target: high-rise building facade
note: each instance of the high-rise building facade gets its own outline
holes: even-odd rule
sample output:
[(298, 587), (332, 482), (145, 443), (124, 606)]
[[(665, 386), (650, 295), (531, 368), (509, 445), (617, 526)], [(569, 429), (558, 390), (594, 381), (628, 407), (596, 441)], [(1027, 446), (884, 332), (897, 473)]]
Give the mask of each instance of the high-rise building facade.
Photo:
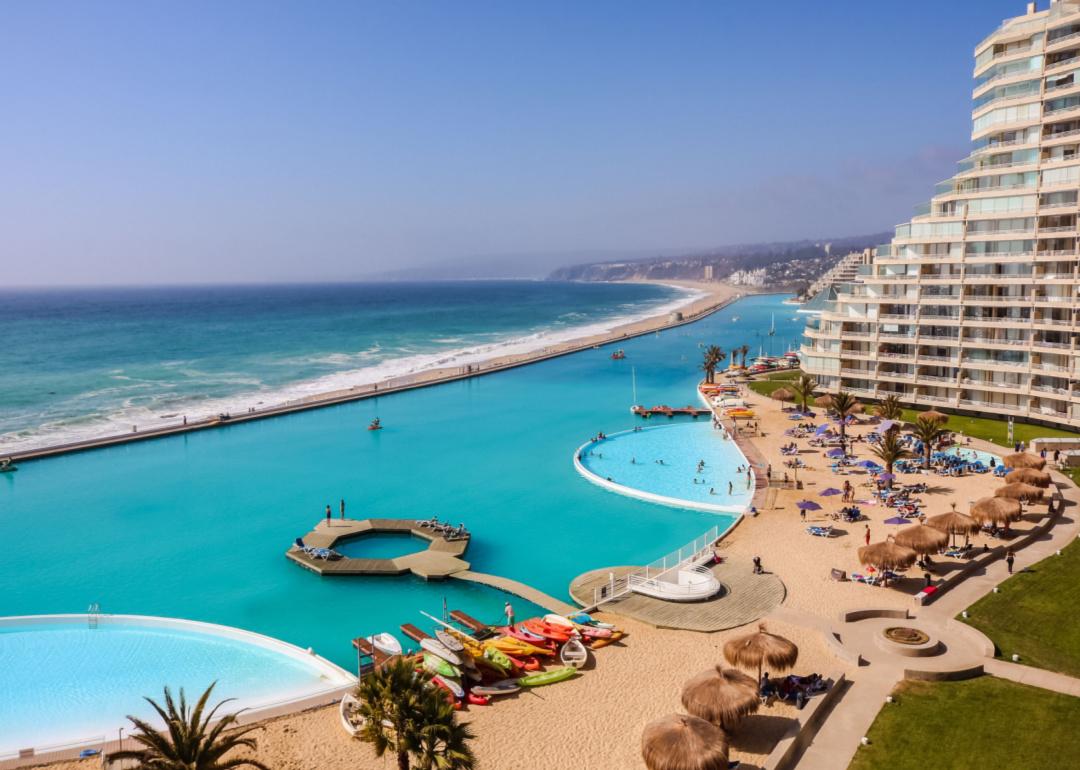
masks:
[(858, 280), (838, 287), (835, 300), (807, 324), (802, 352), (803, 366), (827, 390), (845, 389), (876, 400), (895, 393), (906, 403), (1080, 426), (1080, 367), (1077, 355), (1080, 303), (1078, 225), (1080, 182), (1080, 0), (1058, 0), (1042, 11), (1029, 3), (1027, 14), (1007, 20), (975, 49), (972, 152), (907, 223), (897, 226), (893, 242), (878, 248), (870, 264), (860, 268)]

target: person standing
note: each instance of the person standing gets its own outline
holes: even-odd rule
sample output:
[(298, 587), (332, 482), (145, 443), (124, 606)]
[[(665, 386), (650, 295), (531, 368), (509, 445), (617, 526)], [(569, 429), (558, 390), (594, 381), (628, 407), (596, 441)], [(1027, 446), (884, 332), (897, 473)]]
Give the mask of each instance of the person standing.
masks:
[(506, 618), (506, 622), (508, 627), (512, 627), (514, 625), (515, 621), (514, 611), (509, 601), (504, 603), (504, 614)]
[(865, 544), (868, 545), (870, 544), (871, 536), (871, 532), (868, 523), (865, 527), (864, 540), (865, 538)]
[(754, 556), (752, 562), (753, 560), (753, 574), (763, 574), (764, 571), (762, 565), (762, 561), (760, 556)]
[(1007, 552), (1005, 560), (1007, 565), (1008, 572), (1010, 575), (1013, 574), (1015, 555), (1013, 549), (1009, 548)]
[(332, 517), (331, 506), (328, 503), (326, 506), (326, 522), (329, 527)]
[(345, 510), (346, 506), (343, 497), (340, 501), (340, 517), (343, 521), (345, 517)]

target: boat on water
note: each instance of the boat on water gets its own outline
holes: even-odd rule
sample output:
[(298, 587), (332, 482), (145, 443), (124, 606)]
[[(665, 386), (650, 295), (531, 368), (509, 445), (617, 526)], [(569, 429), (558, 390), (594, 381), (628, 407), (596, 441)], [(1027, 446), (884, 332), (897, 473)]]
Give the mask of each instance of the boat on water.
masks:
[(611, 360), (622, 360), (626, 358), (626, 355), (623, 349), (619, 349), (611, 354)]
[(391, 634), (386, 632), (383, 632), (367, 637), (367, 641), (371, 643), (374, 648), (389, 656), (400, 655), (402, 652), (402, 646), (399, 640)]
[(17, 466), (14, 463), (10, 458), (4, 458), (0, 460), (0, 473), (7, 472), (13, 472), (18, 470)]
[(374, 431), (381, 430), (383, 426), (382, 426), (380, 418), (376, 417), (368, 424), (367, 430)]
[(733, 316), (731, 319), (732, 323), (740, 321), (741, 317), (739, 316)]

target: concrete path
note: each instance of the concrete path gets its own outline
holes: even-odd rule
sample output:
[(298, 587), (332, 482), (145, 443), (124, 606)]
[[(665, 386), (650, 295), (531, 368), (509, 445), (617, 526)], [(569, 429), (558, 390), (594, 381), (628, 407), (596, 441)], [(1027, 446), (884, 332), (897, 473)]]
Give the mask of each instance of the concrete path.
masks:
[(523, 598), (551, 612), (563, 615), (567, 615), (579, 612), (578, 608), (522, 583), (508, 578), (467, 570), (452, 572), (448, 577), (486, 585)]
[(985, 659), (984, 668), (988, 674), (1023, 684), (1050, 690), (1071, 696), (1080, 697), (1080, 679), (1051, 671), (995, 659)]

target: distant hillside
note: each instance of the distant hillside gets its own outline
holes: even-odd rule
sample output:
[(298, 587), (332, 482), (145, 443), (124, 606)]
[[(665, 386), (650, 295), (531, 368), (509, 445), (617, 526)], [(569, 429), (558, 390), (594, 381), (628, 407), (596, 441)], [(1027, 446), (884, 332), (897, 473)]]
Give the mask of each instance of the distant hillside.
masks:
[(707, 268), (712, 267), (711, 278), (757, 288), (767, 287), (788, 290), (797, 290), (810, 283), (831, 267), (846, 253), (888, 242), (893, 233), (879, 233), (868, 235), (819, 240), (731, 245), (701, 252), (614, 261), (596, 262), (558, 268), (549, 275), (550, 280), (597, 281), (667, 279), (700, 280), (706, 278)]

